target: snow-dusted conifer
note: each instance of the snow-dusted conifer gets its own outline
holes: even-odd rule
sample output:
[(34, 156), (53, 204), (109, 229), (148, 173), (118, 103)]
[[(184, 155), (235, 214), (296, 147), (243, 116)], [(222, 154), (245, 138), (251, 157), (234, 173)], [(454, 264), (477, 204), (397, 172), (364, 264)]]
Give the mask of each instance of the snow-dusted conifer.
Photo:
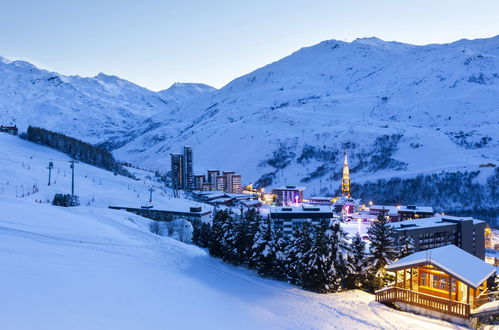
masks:
[(261, 222), (259, 229), (256, 233), (254, 243), (252, 248), (253, 252), (253, 260), (254, 266), (258, 273), (263, 276), (272, 277), (274, 274), (274, 267), (276, 251), (275, 248), (274, 232), (271, 218), (267, 218), (266, 220)]
[(322, 221), (316, 230), (316, 234), (311, 249), (304, 252), (303, 261), (304, 266), (301, 283), (302, 287), (319, 293), (336, 292), (340, 287), (344, 267), (345, 239), (345, 234), (338, 222), (332, 222), (328, 219)]
[(404, 231), (399, 237), (398, 240), (398, 258), (402, 258), (411, 254), (414, 253), (414, 242), (413, 238)]
[(381, 212), (376, 221), (374, 221), (368, 229), (368, 235), (371, 242), (370, 249), (371, 256), (373, 281), (372, 286), (374, 290), (381, 287), (386, 283), (386, 275), (385, 266), (387, 265), (397, 258), (398, 254), (397, 248), (394, 237), (394, 229), (385, 216), (384, 212)]
[(222, 258), (225, 252), (224, 247), (225, 247), (223, 243), (224, 233), (223, 231), (224, 223), (227, 222), (230, 217), (228, 210), (217, 210), (213, 218), (209, 243), (209, 246), (208, 246), (210, 254), (215, 257)]
[(301, 226), (293, 231), (293, 235), (290, 239), (287, 256), (286, 271), (288, 281), (294, 284), (301, 285), (302, 274), (306, 266), (304, 264), (303, 260), (305, 252), (310, 250), (312, 247), (315, 235), (314, 229), (312, 225), (309, 221), (305, 221)]
[(346, 264), (347, 274), (345, 283), (347, 288), (351, 289), (360, 288), (363, 286), (366, 281), (367, 277), (367, 273), (370, 267), (369, 261), (367, 257), (366, 244), (362, 239), (358, 233), (354, 235), (349, 246), (349, 252), (348, 256), (346, 260)]

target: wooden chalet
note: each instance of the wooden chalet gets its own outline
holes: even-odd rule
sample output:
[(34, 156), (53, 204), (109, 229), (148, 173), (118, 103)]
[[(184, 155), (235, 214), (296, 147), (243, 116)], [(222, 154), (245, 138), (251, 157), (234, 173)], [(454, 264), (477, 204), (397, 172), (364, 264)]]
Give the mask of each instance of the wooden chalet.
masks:
[(387, 271), (395, 273), (395, 280), (392, 286), (376, 291), (376, 301), (398, 305), (403, 308), (409, 305), (417, 308), (404, 308), (411, 310), (423, 309), (462, 318), (469, 318), (474, 309), (490, 301), (487, 286), (487, 280), (495, 274), (496, 269), (482, 260), (463, 250), (454, 245), (448, 245), (438, 248), (417, 252), (401, 259), (387, 266)]

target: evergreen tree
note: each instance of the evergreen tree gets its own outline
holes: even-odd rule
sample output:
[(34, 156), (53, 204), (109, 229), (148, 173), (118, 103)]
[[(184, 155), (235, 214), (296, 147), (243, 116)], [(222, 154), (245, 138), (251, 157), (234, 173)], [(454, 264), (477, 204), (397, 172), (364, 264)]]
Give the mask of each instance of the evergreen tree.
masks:
[(341, 228), (340, 224), (337, 222), (332, 223), (329, 219), (324, 219), (316, 229), (316, 234), (311, 249), (304, 252), (302, 261), (304, 265), (301, 281), (301, 285), (306, 289), (321, 293), (336, 292), (340, 288), (344, 266), (343, 257), (344, 257), (345, 241), (344, 243), (345, 234)]
[(372, 222), (371, 226), (368, 229), (368, 235), (371, 242), (370, 248), (372, 267), (371, 282), (372, 280), (372, 288), (375, 289), (383, 287), (387, 280), (387, 275), (384, 267), (397, 258), (398, 253), (394, 238), (394, 230), (392, 225), (388, 221), (383, 211), (379, 215), (377, 220)]
[(349, 254), (346, 261), (347, 274), (346, 278), (345, 285), (348, 289), (354, 289), (363, 287), (367, 279), (367, 273), (370, 267), (369, 261), (367, 257), (366, 244), (358, 233), (353, 237), (349, 247)]
[(215, 257), (222, 258), (225, 253), (223, 241), (224, 237), (223, 228), (225, 223), (230, 220), (230, 213), (226, 210), (218, 210), (214, 215), (211, 228), (211, 232), (208, 249), (210, 254)]
[(290, 236), (284, 235), (282, 231), (275, 231), (275, 248), (274, 273), (274, 278), (281, 280), (288, 280), (288, 276), (287, 271), (288, 271), (290, 247), (291, 245)]
[(272, 222), (269, 216), (266, 220), (261, 222), (259, 229), (256, 233), (254, 243), (252, 248), (253, 252), (253, 263), (255, 268), (260, 275), (267, 277), (274, 277), (274, 267), (276, 255), (274, 232)]
[(287, 255), (286, 272), (288, 282), (298, 285), (301, 285), (302, 274), (306, 266), (304, 265), (303, 260), (304, 254), (312, 248), (313, 243), (315, 236), (315, 232), (313, 226), (309, 221), (304, 221), (301, 226), (293, 231), (293, 235), (289, 241), (289, 247)]
[(205, 248), (209, 246), (210, 238), (211, 232), (210, 234), (211, 227), (209, 223), (206, 223), (199, 220), (192, 220), (191, 223), (193, 227), (192, 242), (192, 243), (201, 247)]
[(255, 261), (253, 257), (253, 246), (256, 239), (256, 236), (261, 226), (263, 221), (262, 217), (260, 213), (257, 209), (248, 209), (244, 216), (245, 221), (246, 225), (246, 234), (242, 237), (243, 241), (242, 244), (244, 247), (244, 253), (243, 257), (246, 265), (250, 268), (255, 268)]
[(398, 238), (398, 258), (402, 258), (411, 254), (414, 253), (414, 242), (413, 238), (404, 231)]
[(238, 256), (236, 244), (238, 240), (237, 220), (233, 212), (229, 210), (227, 212), (227, 216), (221, 226), (222, 230), (222, 238), (221, 243), (223, 252), (222, 259), (227, 262), (234, 264), (238, 264)]

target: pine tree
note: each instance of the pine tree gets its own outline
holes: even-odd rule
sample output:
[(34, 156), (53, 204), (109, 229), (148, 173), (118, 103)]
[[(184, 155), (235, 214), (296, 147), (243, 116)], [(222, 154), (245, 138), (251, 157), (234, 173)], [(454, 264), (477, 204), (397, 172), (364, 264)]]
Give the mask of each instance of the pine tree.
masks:
[(253, 252), (253, 263), (255, 268), (260, 275), (267, 277), (274, 277), (274, 271), (275, 257), (276, 255), (274, 233), (272, 222), (269, 216), (265, 221), (261, 222), (259, 229), (256, 233), (254, 243), (252, 248)]
[(413, 238), (404, 231), (398, 238), (398, 258), (402, 258), (411, 254), (414, 253), (414, 242)]
[(238, 240), (238, 232), (236, 223), (237, 219), (232, 211), (227, 211), (227, 216), (221, 226), (222, 230), (222, 238), (221, 242), (223, 253), (221, 258), (225, 261), (234, 264), (238, 264), (238, 256), (236, 244)]
[(301, 285), (306, 289), (321, 293), (336, 292), (340, 288), (344, 266), (343, 255), (345, 247), (344, 243), (345, 234), (341, 228), (340, 224), (337, 222), (332, 223), (329, 219), (324, 219), (316, 229), (316, 234), (311, 249), (304, 253), (302, 261), (305, 267), (302, 274)]
[(275, 232), (275, 253), (274, 278), (281, 280), (288, 280), (287, 272), (289, 265), (289, 258), (291, 243), (290, 237), (284, 234), (282, 231), (279, 230)]
[(310, 221), (304, 221), (302, 225), (293, 231), (293, 236), (289, 239), (289, 244), (286, 267), (287, 280), (291, 283), (298, 285), (301, 285), (301, 280), (303, 272), (306, 266), (304, 265), (303, 258), (305, 253), (311, 249), (315, 238), (315, 232)]
[(373, 289), (381, 288), (387, 280), (387, 276), (385, 268), (388, 264), (397, 258), (398, 253), (394, 237), (394, 230), (392, 225), (390, 224), (385, 216), (384, 212), (382, 212), (378, 215), (378, 219), (372, 223), (368, 230), (368, 236), (371, 243), (370, 248), (372, 267), (372, 272), (371, 276), (372, 286)]
[(244, 241), (241, 243), (244, 248), (244, 252), (243, 256), (246, 265), (250, 268), (255, 268), (255, 261), (253, 257), (253, 247), (256, 237), (258, 231), (259, 231), (263, 221), (262, 217), (259, 211), (255, 209), (249, 209), (244, 215), (245, 222), (247, 227), (245, 236), (241, 238)]
[(225, 247), (223, 243), (224, 235), (223, 228), (225, 223), (229, 220), (230, 216), (227, 210), (217, 210), (213, 218), (210, 237), (209, 244), (208, 248), (211, 255), (215, 257), (222, 258), (225, 252), (224, 247)]
[(365, 283), (367, 279), (367, 273), (370, 267), (369, 261), (367, 257), (366, 244), (358, 233), (353, 237), (349, 247), (349, 254), (347, 258), (346, 263), (347, 274), (345, 283), (346, 287), (350, 289), (361, 288)]

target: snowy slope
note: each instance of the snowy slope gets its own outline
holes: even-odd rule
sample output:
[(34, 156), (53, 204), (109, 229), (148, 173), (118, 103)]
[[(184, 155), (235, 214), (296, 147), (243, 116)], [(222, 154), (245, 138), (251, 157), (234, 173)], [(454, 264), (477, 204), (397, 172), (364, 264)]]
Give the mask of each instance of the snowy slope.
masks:
[[(148, 132), (116, 151), (119, 158), (128, 159), (150, 168), (168, 169), (168, 163), (157, 161), (178, 150), (182, 144), (194, 146), (197, 172), (201, 172), (209, 168), (233, 169), (241, 172), (246, 183), (255, 182), (264, 173), (275, 173), (272, 185), (289, 184), (303, 184), (310, 188), (329, 187), (336, 190), (339, 180), (334, 175), (340, 171), (342, 150), (348, 149), (351, 156), (351, 168), (359, 167), (352, 176), (359, 179), (380, 176), (462, 169), (478, 169), (478, 164), (499, 161), (499, 134), (497, 128), (499, 121), (499, 36), (490, 39), (462, 40), (449, 44), (416, 46), (394, 42), (386, 42), (375, 38), (359, 39), (349, 43), (333, 40), (300, 50), (283, 59), (236, 79), (223, 88), (204, 97), (187, 102), (177, 116), (165, 118), (159, 127)], [(277, 150), (286, 150), (290, 161), (282, 169), (265, 162), (273, 157)], [(389, 156), (382, 154), (375, 138), (395, 136)], [(395, 160), (387, 166), (369, 166), (377, 161), (375, 156)], [(302, 159), (308, 145), (317, 148), (315, 155)], [(330, 155), (318, 155), (321, 150), (329, 151)]]
[(9, 61), (0, 57), (0, 121), (2, 125), (16, 124), (24, 131), (29, 124), (61, 132), (92, 143), (107, 143), (111, 148), (120, 145), (133, 138), (130, 134), (137, 124), (156, 114), (176, 109), (180, 99), (184, 100), (211, 89), (205, 85), (178, 84), (163, 93), (156, 93), (115, 76), (111, 76), (101, 73), (92, 78), (84, 78), (77, 76), (67, 76), (39, 69), (29, 63), (22, 61)]
[[(0, 210), (0, 281), (3, 285), (0, 306), (1, 327), (7, 329), (262, 329), (323, 329), (328, 328), (369, 329), (374, 328), (407, 329), (422, 328), (441, 329), (458, 327), (442, 321), (393, 310), (374, 301), (373, 296), (359, 291), (325, 295), (313, 294), (284, 283), (263, 279), (248, 270), (230, 266), (208, 256), (204, 250), (153, 234), (148, 231), (149, 220), (125, 212), (106, 209), (108, 203), (129, 203), (144, 202), (143, 189), (154, 183), (143, 176), (141, 182), (119, 177), (84, 164), (77, 164), (76, 191), (86, 203), (92, 195), (96, 202), (76, 208), (61, 208), (34, 201), (50, 196), (54, 191), (68, 191), (68, 177), (63, 175), (67, 159), (61, 153), (0, 133)], [(40, 192), (28, 197), (16, 197), (11, 186), (25, 183), (30, 186), (34, 180), (39, 180)], [(51, 158), (61, 170), (50, 188), (45, 185), (46, 161)], [(166, 207), (168, 203), (193, 203), (158, 195), (158, 203)], [(134, 189), (142, 196), (138, 198), (129, 190)]]
[[(38, 145), (4, 133), (0, 133), (0, 197), (21, 197), (32, 202), (41, 201), (45, 204), (52, 199), (55, 193), (71, 193), (71, 171), (68, 163), (70, 159), (67, 155), (44, 146)], [(206, 210), (212, 210), (211, 206), (184, 199), (173, 198), (171, 191), (164, 188), (162, 184), (156, 181), (152, 173), (131, 168), (127, 169), (141, 180), (137, 181), (121, 176), (114, 176), (113, 173), (84, 163), (76, 163), (75, 168), (75, 194), (79, 196), (81, 205), (105, 208), (111, 205), (138, 207), (148, 204), (150, 187), (154, 187), (153, 200), (154, 208), (167, 210), (173, 208), (188, 211), (190, 206), (201, 206)], [(55, 167), (52, 171), (51, 186), (47, 186), (48, 180), (48, 172), (47, 165), (52, 160)], [(38, 192), (33, 193), (33, 186), (38, 188)]]

